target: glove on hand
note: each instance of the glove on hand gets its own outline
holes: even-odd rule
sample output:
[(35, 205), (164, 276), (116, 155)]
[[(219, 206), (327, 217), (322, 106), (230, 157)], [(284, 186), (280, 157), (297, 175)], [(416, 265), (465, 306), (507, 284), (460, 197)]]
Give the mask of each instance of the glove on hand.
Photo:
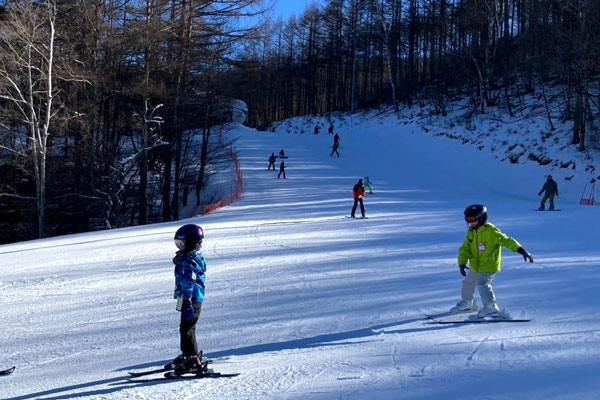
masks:
[(182, 310), (182, 315), (185, 320), (189, 321), (193, 320), (195, 315), (194, 310), (192, 303), (189, 300), (184, 302)]
[(533, 258), (531, 254), (527, 252), (524, 248), (521, 247), (516, 251), (523, 256), (525, 262), (529, 260), (530, 263), (534, 263)]
[(464, 276), (468, 275), (467, 274), (465, 270), (469, 268), (465, 265), (460, 265), (459, 267), (461, 275)]

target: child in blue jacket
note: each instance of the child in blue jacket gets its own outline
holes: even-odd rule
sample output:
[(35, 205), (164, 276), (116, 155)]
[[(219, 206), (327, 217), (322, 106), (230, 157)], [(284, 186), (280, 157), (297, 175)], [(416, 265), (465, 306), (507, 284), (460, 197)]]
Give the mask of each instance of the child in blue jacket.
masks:
[(179, 250), (173, 259), (175, 280), (174, 298), (178, 299), (177, 310), (181, 311), (180, 326), (180, 339), (181, 355), (174, 360), (169, 369), (174, 369), (176, 374), (182, 374), (199, 367), (202, 357), (199, 353), (195, 332), (205, 294), (205, 282), (206, 262), (200, 250), (204, 234), (200, 226), (193, 224), (187, 224), (178, 229), (174, 238), (175, 244)]

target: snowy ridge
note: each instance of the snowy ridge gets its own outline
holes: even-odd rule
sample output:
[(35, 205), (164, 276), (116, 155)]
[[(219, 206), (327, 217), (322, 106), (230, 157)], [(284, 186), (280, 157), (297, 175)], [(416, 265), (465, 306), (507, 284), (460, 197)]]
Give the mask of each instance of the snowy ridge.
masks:
[[(550, 164), (501, 162), (478, 148), (447, 137), (424, 134), (420, 125), (388, 114), (338, 118), (341, 159), (329, 157), (333, 140), (324, 128), (319, 135), (286, 133), (284, 123), (268, 134), (233, 125), (228, 134), (235, 139), (244, 178), (244, 194), (239, 201), (204, 217), (169, 223), (59, 237), (0, 246), (0, 334), (2, 338), (2, 363), (18, 369), (1, 380), (1, 399), (336, 399), (592, 399), (600, 392), (600, 301), (597, 295), (600, 260), (600, 208), (577, 205), (588, 172), (563, 170)], [(499, 305), (516, 318), (536, 318), (523, 324), (429, 325), (424, 315), (446, 312), (459, 298), (461, 277), (456, 266), (457, 251), (467, 229), (461, 215), (466, 206), (477, 201), (488, 205), (491, 222), (523, 244), (535, 257), (535, 264), (524, 263), (520, 255), (504, 251), (503, 269), (494, 282)], [(214, 370), (225, 373), (242, 372), (238, 378), (123, 384), (128, 371), (157, 368), (178, 354), (178, 316), (173, 298), (172, 235), (181, 223), (200, 222), (206, 233), (204, 252), (208, 265), (207, 296), (198, 327), (198, 339), (207, 356), (215, 359)], [(368, 174), (375, 193), (366, 197), (367, 220), (349, 220), (352, 184)], [(560, 192), (557, 214), (532, 212), (540, 199), (537, 194), (548, 172), (556, 176)], [(284, 148), (288, 156), (285, 182), (267, 169), (269, 155)], [(298, 119), (286, 123), (312, 127), (315, 120)]]

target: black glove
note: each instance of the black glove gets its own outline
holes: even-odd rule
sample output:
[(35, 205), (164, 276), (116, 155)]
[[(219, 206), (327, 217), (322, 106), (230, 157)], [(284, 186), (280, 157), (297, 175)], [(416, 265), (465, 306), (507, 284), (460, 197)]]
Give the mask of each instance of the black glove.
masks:
[(190, 300), (185, 300), (182, 309), (182, 315), (185, 320), (189, 321), (193, 320), (195, 315), (193, 306)]
[(533, 258), (531, 254), (527, 252), (524, 248), (521, 247), (516, 251), (523, 256), (525, 262), (529, 260), (530, 263), (534, 263)]
[(466, 276), (467, 275), (466, 270), (467, 269), (469, 268), (465, 265), (459, 265), (460, 272), (462, 276)]

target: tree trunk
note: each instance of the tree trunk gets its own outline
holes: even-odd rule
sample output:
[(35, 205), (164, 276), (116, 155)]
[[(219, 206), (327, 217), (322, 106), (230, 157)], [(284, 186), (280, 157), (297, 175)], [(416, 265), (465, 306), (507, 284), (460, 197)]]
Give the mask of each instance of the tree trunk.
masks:
[(139, 224), (143, 225), (147, 223), (147, 186), (148, 164), (147, 148), (148, 146), (148, 130), (147, 123), (144, 121), (142, 128), (142, 141), (141, 158), (139, 164), (139, 177), (138, 202), (138, 206)]

